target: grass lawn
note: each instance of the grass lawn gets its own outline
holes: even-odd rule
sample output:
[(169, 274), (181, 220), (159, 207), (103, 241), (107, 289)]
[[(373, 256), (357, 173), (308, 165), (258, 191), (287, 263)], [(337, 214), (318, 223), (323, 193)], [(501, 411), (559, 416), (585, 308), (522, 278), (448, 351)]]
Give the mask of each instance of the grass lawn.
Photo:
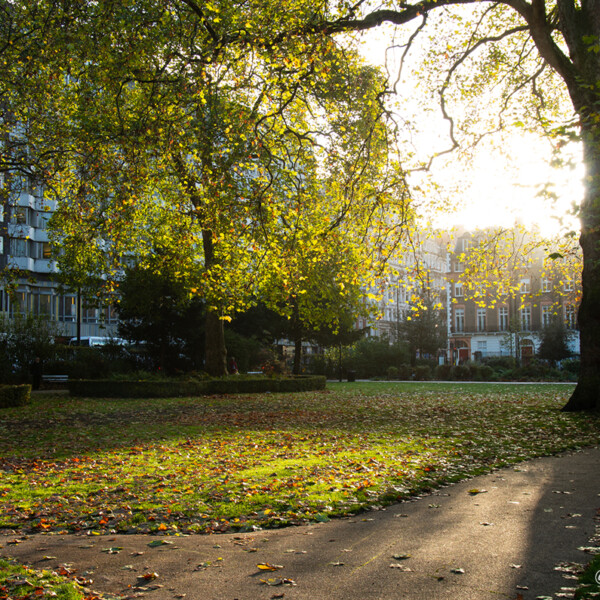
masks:
[(127, 400), (82, 399), (49, 394), (36, 395), (30, 406), (0, 410), (0, 528), (20, 531), (162, 532), (167, 533), (231, 531), (323, 520), (420, 493), (444, 482), (454, 481), (537, 456), (600, 443), (600, 417), (559, 412), (574, 387), (562, 385), (415, 384), (385, 383), (330, 384), (323, 392), (177, 399)]

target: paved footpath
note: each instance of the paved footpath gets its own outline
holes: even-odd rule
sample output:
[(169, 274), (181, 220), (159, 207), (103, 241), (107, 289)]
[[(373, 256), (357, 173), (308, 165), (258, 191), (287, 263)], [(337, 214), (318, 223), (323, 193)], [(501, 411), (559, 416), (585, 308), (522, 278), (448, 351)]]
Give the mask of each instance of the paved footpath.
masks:
[[(540, 597), (557, 598), (575, 584), (554, 568), (561, 563), (587, 563), (591, 557), (578, 548), (600, 544), (598, 536), (592, 543), (600, 507), (600, 447), (554, 457), (538, 459), (441, 489), (434, 494), (354, 517), (314, 525), (242, 534), (178, 537), (136, 536), (34, 535), (15, 545), (15, 536), (0, 536), (0, 556), (12, 556), (37, 568), (51, 568), (66, 564), (93, 582), (93, 589), (159, 600), (184, 597), (188, 600), (265, 600), (275, 598), (292, 600), (528, 600)], [(267, 563), (283, 567), (270, 573), (256, 566)], [(142, 575), (156, 573), (158, 578), (143, 580)], [(156, 546), (148, 543), (170, 542)]]

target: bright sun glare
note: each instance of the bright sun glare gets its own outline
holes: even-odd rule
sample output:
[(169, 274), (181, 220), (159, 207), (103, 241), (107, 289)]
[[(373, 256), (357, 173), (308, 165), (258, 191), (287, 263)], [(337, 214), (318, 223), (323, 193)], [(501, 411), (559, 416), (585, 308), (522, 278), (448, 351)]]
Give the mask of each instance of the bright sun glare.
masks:
[[(517, 222), (527, 226), (537, 226), (543, 235), (552, 235), (579, 228), (574, 208), (583, 198), (583, 167), (580, 155), (571, 157), (574, 167), (566, 166), (555, 168), (551, 167), (552, 150), (548, 141), (522, 130), (507, 138), (501, 152), (484, 143), (472, 158), (460, 160), (456, 152), (433, 162), (431, 174), (439, 187), (436, 193), (448, 208), (443, 214), (436, 212), (432, 220), (437, 227), (463, 226), (472, 229), (497, 225), (509, 227)], [(447, 123), (422, 109), (417, 100), (424, 90), (413, 90), (403, 77), (402, 97), (414, 97), (415, 119), (422, 132), (413, 139), (416, 152), (423, 153), (443, 151), (449, 142), (442, 140), (442, 132), (447, 130)], [(369, 33), (362, 46), (362, 53), (368, 62), (381, 66), (385, 63), (386, 49), (390, 46), (391, 30)], [(552, 201), (542, 193), (544, 189), (552, 194)], [(423, 181), (418, 175), (415, 180)]]

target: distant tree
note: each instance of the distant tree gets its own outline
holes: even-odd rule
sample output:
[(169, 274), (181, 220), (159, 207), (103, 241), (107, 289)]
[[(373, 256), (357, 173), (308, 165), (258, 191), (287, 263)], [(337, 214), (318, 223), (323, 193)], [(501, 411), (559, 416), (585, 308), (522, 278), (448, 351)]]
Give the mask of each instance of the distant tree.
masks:
[(138, 265), (127, 270), (124, 278), (119, 287), (120, 295), (117, 307), (119, 315), (119, 335), (129, 340), (144, 343), (149, 355), (162, 370), (169, 372), (181, 367), (181, 358), (186, 357), (188, 366), (202, 368), (202, 351), (204, 340), (204, 305), (197, 297), (191, 297), (185, 285), (169, 270), (152, 270)]
[(542, 330), (541, 335), (541, 344), (538, 353), (539, 357), (550, 361), (553, 366), (559, 361), (572, 355), (568, 345), (569, 338), (571, 334), (567, 329), (563, 320), (557, 316), (553, 321)]
[(5, 382), (10, 380), (14, 377), (24, 381), (28, 380), (30, 368), (37, 356), (43, 361), (53, 358), (54, 352), (54, 340), (58, 332), (55, 323), (51, 320), (28, 313), (29, 314), (16, 314), (11, 318), (0, 316), (0, 378)]
[(405, 320), (399, 324), (399, 330), (400, 338), (405, 340), (408, 344), (411, 364), (415, 365), (417, 353), (435, 356), (439, 350), (446, 347), (447, 339), (447, 330), (445, 313), (431, 290), (422, 290), (420, 295), (415, 296), (411, 304), (411, 308)]

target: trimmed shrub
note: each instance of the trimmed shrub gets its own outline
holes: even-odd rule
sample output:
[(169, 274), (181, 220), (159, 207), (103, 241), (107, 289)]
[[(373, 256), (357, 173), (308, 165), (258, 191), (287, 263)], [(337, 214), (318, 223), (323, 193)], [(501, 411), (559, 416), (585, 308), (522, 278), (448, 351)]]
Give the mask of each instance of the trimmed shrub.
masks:
[(431, 369), (429, 365), (419, 365), (415, 367), (415, 380), (419, 381), (431, 380)]
[(192, 396), (198, 396), (218, 394), (254, 393), (277, 392), (292, 392), (311, 391), (325, 389), (326, 379), (322, 376), (301, 376), (290, 378), (269, 378), (263, 377), (247, 378), (237, 377), (199, 381), (165, 380), (153, 380), (128, 381), (110, 380), (69, 380), (68, 385), (70, 395), (89, 397), (125, 398), (129, 397), (144, 398)]
[(387, 370), (387, 378), (390, 379), (397, 379), (398, 377), (398, 372), (399, 374), (398, 368), (394, 366), (390, 366)]
[(484, 365), (479, 368), (479, 375), (481, 381), (493, 381), (497, 379), (494, 370), (490, 365)]
[(471, 376), (471, 372), (469, 366), (465, 365), (456, 365), (453, 368), (454, 379), (461, 381), (465, 381), (469, 380)]
[(29, 385), (2, 385), (0, 388), (0, 408), (22, 406), (30, 402), (31, 386)]
[(412, 373), (412, 368), (410, 365), (406, 364), (401, 364), (398, 370), (398, 377), (399, 379), (404, 381), (411, 380), (413, 372)]
[(444, 381), (448, 381), (454, 379), (453, 369), (452, 365), (448, 364), (438, 364), (435, 369), (435, 379)]

